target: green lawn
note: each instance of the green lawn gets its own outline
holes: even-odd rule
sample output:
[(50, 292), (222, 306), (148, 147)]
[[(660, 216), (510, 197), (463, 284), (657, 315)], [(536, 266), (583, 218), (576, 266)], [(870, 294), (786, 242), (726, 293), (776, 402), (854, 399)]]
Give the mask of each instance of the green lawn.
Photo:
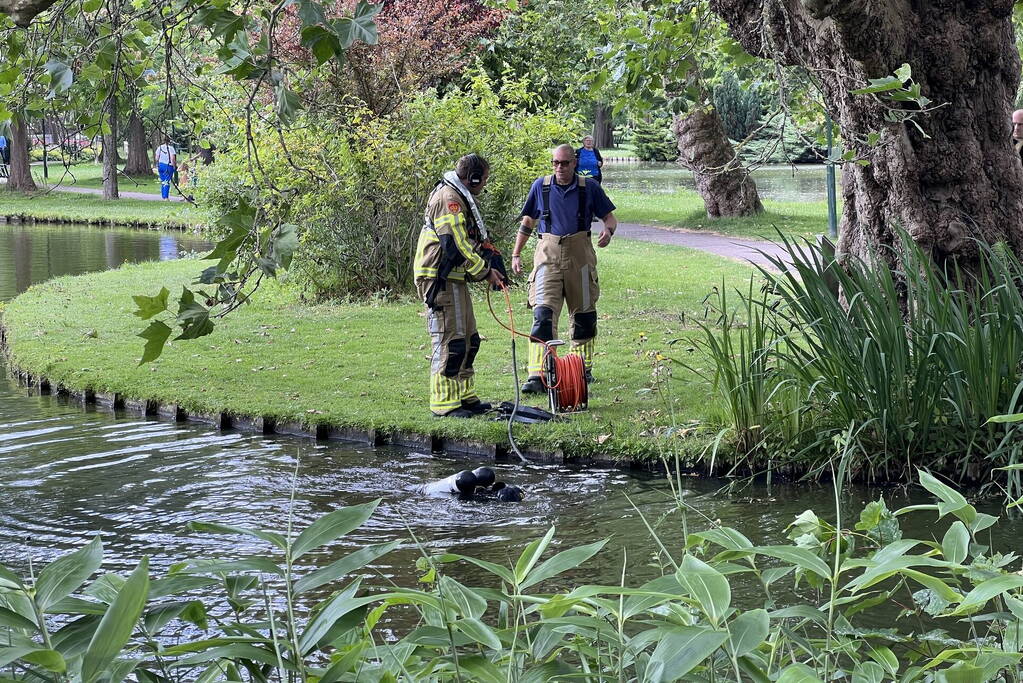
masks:
[(63, 192), (41, 192), (31, 195), (10, 192), (0, 188), (0, 216), (21, 215), (40, 220), (55, 220), (88, 223), (115, 223), (127, 225), (139, 225), (191, 226), (201, 222), (199, 212), (186, 202), (169, 202), (122, 198), (115, 201), (105, 201), (98, 195), (75, 194)]
[[(506, 443), (505, 423), (434, 418), (428, 410), (427, 386), (430, 349), (420, 305), (416, 302), (324, 305), (302, 304), (297, 289), (276, 283), (266, 284), (252, 303), (233, 314), (208, 338), (170, 344), (157, 362), (138, 368), (143, 341), (135, 336), (147, 324), (132, 316), (132, 294), (155, 294), (163, 284), (176, 293), (207, 264), (195, 260), (131, 266), (99, 274), (62, 278), (34, 287), (7, 305), (4, 315), (13, 365), (73, 387), (119, 392), (131, 397), (180, 402), (188, 411), (226, 411), (306, 422), (395, 429)], [(702, 299), (723, 281), (739, 285), (750, 277), (751, 268), (709, 255), (679, 248), (620, 240), (600, 252), (602, 299), (590, 410), (565, 423), (516, 427), (522, 445), (547, 450), (561, 448), (571, 454), (619, 457), (654, 457), (670, 451), (699, 452), (717, 430), (719, 410), (709, 383), (691, 371), (669, 363), (675, 374), (658, 392), (655, 377), (666, 377), (665, 356), (705, 369), (709, 361), (693, 343), (702, 335), (693, 323), (707, 313)], [(485, 342), (477, 360), (479, 393), (486, 400), (509, 400), (514, 396), (509, 337), (478, 298), (475, 310)], [(517, 328), (528, 329), (531, 320), (521, 287), (514, 290)], [(518, 343), (520, 365), (525, 366), (526, 345)], [(503, 298), (493, 305), (503, 312)]]
[(764, 201), (766, 212), (756, 217), (708, 220), (702, 199), (695, 192), (684, 190), (674, 194), (653, 194), (631, 191), (614, 191), (612, 199), (617, 207), (615, 213), (621, 222), (635, 223), (725, 234), (746, 237), (776, 238), (776, 229), (787, 235), (796, 236), (811, 236), (827, 232), (827, 202), (797, 203), (793, 202)]

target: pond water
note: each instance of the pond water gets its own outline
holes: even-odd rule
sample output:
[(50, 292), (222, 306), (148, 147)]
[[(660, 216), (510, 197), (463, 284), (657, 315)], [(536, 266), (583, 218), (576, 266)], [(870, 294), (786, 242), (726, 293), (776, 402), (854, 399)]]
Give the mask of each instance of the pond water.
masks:
[[(416, 487), (463, 468), (485, 463), (479, 460), (289, 437), (269, 437), (98, 411), (59, 397), (33, 396), (0, 375), (0, 563), (22, 572), (102, 534), (109, 570), (127, 570), (148, 553), (158, 573), (175, 561), (263, 552), (263, 546), (242, 538), (196, 534), (185, 527), (192, 519), (282, 530), (290, 514), (300, 527), (336, 507), (382, 499), (378, 512), (367, 525), (311, 561), (321, 564), (361, 545), (414, 536), (427, 548), (469, 554), (503, 564), (512, 563), (524, 545), (555, 525), (560, 548), (611, 537), (610, 549), (569, 578), (590, 583), (617, 583), (621, 579), (623, 550), (628, 550), (630, 582), (636, 583), (657, 573), (648, 563), (655, 546), (638, 511), (654, 524), (674, 506), (669, 483), (661, 477), (613, 470), (495, 463), (499, 478), (524, 487), (527, 497), (521, 505), (424, 497)], [(127, 261), (169, 258), (203, 245), (177, 234), (77, 229), (55, 226), (0, 225), (0, 300), (9, 298), (29, 285), (56, 274), (101, 269)], [(683, 479), (691, 530), (706, 528), (709, 520), (720, 520), (758, 541), (780, 542), (794, 516), (809, 507), (833, 519), (831, 490), (805, 485), (753, 486), (734, 496), (720, 492), (721, 481)], [(402, 586), (416, 585), (415, 561), (421, 551), (411, 542), (374, 563), (374, 571)], [(857, 511), (879, 491), (852, 487), (842, 494), (846, 514)], [(682, 542), (680, 518), (672, 517), (659, 528), (666, 546), (676, 550)], [(1013, 523), (1000, 527), (995, 547), (1014, 547), (1021, 528)], [(933, 518), (921, 514), (918, 528), (906, 531), (924, 539), (944, 532), (929, 528)], [(485, 580), (481, 570), (468, 566), (456, 570), (465, 581)], [(886, 493), (892, 507), (909, 503), (901, 488)]]
[[(761, 198), (789, 202), (817, 202), (826, 200), (826, 173), (824, 165), (764, 165), (753, 170), (752, 176), (756, 182)], [(604, 166), (603, 185), (609, 189), (637, 191), (670, 194), (682, 189), (695, 190), (693, 174), (674, 163), (664, 162), (610, 162)], [(837, 173), (839, 184), (841, 173)]]

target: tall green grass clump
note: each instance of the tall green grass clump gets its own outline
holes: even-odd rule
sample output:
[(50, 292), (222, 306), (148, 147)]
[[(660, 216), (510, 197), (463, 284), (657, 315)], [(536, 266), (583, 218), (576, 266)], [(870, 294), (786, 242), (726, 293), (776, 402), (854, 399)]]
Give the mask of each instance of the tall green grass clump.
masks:
[[(198, 532), (244, 535), (265, 545), (263, 553), (227, 560), (190, 560), (173, 565), (164, 576), (152, 576), (146, 558), (127, 576), (102, 572), (102, 548), (99, 538), (24, 578), (0, 565), (0, 681), (136, 683), (481, 681), (486, 683), (732, 681), (815, 683), (829, 681), (928, 683), (1023, 680), (1023, 579), (1016, 572), (1018, 557), (991, 549), (985, 539), (998, 518), (979, 512), (959, 493), (922, 470), (918, 480), (938, 501), (890, 511), (883, 498), (866, 505), (857, 519), (829, 521), (808, 510), (796, 517), (778, 543), (757, 545), (738, 529), (713, 524), (686, 534), (680, 548), (654, 535), (652, 545), (664, 575), (637, 586), (628, 581), (628, 560), (602, 554), (605, 540), (553, 552), (555, 529), (526, 546), (510, 566), (458, 554), (422, 555), (418, 586), (372, 585), (370, 564), (402, 542), (368, 545), (325, 566), (308, 566), (310, 555), (367, 522), (377, 503), (337, 509), (303, 529), (262, 530), (208, 523), (191, 525)], [(622, 564), (622, 581), (616, 585), (572, 585), (552, 592), (550, 584), (593, 559)], [(934, 515), (935, 538), (905, 539), (900, 520), (906, 515)], [(486, 585), (468, 586), (456, 577), (469, 564), (488, 572)]]
[[(824, 469), (831, 441), (853, 426), (853, 475), (869, 480), (905, 479), (917, 464), (939, 469), (962, 481), (978, 479), (981, 472), (1020, 461), (1019, 427), (1015, 423), (988, 421), (998, 415), (1018, 412), (1023, 390), (1023, 295), (1023, 264), (1007, 250), (979, 245), (979, 262), (975, 273), (951, 267), (941, 269), (905, 235), (894, 258), (880, 258), (872, 265), (851, 258), (840, 265), (815, 245), (784, 240), (791, 262), (772, 258), (776, 270), (761, 269), (764, 291), (736, 291), (737, 306), (723, 289), (717, 299), (724, 323), (704, 326), (704, 344), (714, 360), (716, 381), (739, 451), (762, 460), (765, 453), (814, 473)], [(1015, 470), (1009, 470), (1009, 485), (1019, 493)]]

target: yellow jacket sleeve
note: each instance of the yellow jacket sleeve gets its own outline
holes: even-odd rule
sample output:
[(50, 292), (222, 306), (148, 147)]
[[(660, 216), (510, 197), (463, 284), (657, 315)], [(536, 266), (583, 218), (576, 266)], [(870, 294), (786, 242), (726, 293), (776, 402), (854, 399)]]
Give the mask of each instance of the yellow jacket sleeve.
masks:
[(433, 218), (433, 226), (438, 237), (450, 234), (458, 251), (465, 259), (464, 267), (467, 274), (474, 279), (481, 279), (487, 268), (486, 263), (476, 249), (476, 245), (469, 237), (466, 227), (466, 217), (465, 212), (460, 205), (454, 202), (450, 202), (438, 209), (437, 214)]

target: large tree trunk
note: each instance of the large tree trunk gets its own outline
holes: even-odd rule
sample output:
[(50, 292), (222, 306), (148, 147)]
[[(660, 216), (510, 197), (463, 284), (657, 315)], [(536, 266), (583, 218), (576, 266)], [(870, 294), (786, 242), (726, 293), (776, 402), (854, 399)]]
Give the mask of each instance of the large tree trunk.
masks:
[(603, 104), (598, 103), (595, 107), (594, 114), (594, 123), (593, 130), (594, 144), (598, 149), (605, 148), (611, 148), (615, 146), (615, 142), (613, 132), (613, 127), (610, 108)]
[[(777, 0), (766, 5), (759, 0), (710, 0), (712, 8), (726, 20), (732, 33), (748, 52), (812, 70), (821, 82), (827, 107), (840, 125), (845, 144), (869, 165), (847, 164), (843, 172), (843, 213), (839, 251), (870, 260), (876, 257), (895, 259), (883, 246), (896, 242), (896, 226), (901, 226), (940, 263), (951, 257), (966, 269), (976, 263), (977, 249), (974, 239), (988, 243), (1007, 242), (1019, 253), (1023, 240), (1023, 169), (1010, 141), (1010, 112), (1019, 81), (1020, 65), (1011, 22), (1012, 0), (944, 0), (939, 2), (844, 0)], [(905, 62), (910, 65), (923, 94), (941, 108), (916, 116), (923, 133), (912, 123), (886, 116), (896, 104), (874, 95), (853, 95), (849, 91), (867, 85), (868, 79), (888, 77)], [(874, 130), (882, 134), (878, 145), (866, 145), (866, 136)], [(901, 106), (908, 112), (916, 106), (908, 103)]]
[(0, 13), (8, 14), (16, 25), (22, 28), (26, 28), (34, 17), (54, 4), (56, 0), (0, 0)]
[(137, 111), (133, 110), (128, 123), (128, 132), (127, 136), (128, 146), (128, 157), (124, 171), (127, 176), (143, 176), (148, 177), (152, 176), (152, 166), (148, 152), (149, 147), (143, 120)]
[(109, 128), (109, 133), (103, 134), (103, 159), (102, 166), (103, 188), (103, 200), (119, 199), (117, 160), (118, 156), (116, 152), (118, 135), (118, 117), (116, 97), (110, 96), (106, 105)]
[(11, 131), (12, 139), (9, 143), (10, 151), (9, 177), (7, 185), (10, 190), (25, 192), (32, 192), (38, 189), (32, 177), (30, 164), (28, 128), (22, 116), (15, 114), (12, 118)]
[(675, 134), (680, 155), (680, 162), (694, 173), (697, 191), (705, 203), (708, 218), (751, 216), (764, 211), (756, 186), (747, 169), (738, 161), (735, 151), (727, 137), (719, 115), (714, 108), (700, 107), (683, 116), (675, 116), (672, 127)]

